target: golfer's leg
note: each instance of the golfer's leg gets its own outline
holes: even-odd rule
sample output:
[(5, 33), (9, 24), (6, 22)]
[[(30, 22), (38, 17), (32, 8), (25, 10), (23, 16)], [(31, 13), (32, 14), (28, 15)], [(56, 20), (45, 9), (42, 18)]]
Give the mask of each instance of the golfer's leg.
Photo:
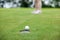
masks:
[(41, 0), (35, 0), (35, 9), (37, 10), (41, 10)]
[(37, 14), (41, 13), (41, 0), (35, 0), (35, 11), (33, 13)]

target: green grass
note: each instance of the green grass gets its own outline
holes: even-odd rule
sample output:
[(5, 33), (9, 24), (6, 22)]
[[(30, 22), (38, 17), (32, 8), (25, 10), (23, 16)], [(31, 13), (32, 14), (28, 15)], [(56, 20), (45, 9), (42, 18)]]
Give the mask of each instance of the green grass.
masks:
[[(60, 40), (60, 9), (56, 8), (43, 8), (42, 10), (42, 14), (37, 14), (37, 15), (30, 13), (35, 9), (29, 8), (16, 8), (6, 9), (0, 8), (0, 40)], [(26, 25), (30, 26), (30, 31), (32, 32), (25, 34), (21, 34), (19, 31), (25, 27), (23, 26), (27, 26)]]

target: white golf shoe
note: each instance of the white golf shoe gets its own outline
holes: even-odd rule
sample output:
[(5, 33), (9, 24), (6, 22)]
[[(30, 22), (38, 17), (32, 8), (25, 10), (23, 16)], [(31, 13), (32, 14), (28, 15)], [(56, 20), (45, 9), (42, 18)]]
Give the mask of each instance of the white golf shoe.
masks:
[(31, 13), (35, 14), (40, 14), (42, 12), (40, 10), (36, 10)]

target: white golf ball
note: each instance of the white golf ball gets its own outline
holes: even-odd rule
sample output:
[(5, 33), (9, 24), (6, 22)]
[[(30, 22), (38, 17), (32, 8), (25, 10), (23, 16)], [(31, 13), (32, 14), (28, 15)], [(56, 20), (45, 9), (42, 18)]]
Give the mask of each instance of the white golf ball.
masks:
[(29, 26), (25, 26), (25, 29), (30, 29)]

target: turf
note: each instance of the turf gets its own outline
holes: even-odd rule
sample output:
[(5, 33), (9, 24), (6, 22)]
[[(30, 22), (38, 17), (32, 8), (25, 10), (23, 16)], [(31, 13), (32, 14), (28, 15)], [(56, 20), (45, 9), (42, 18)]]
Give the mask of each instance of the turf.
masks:
[[(58, 8), (44, 8), (42, 9), (42, 13), (40, 14), (36, 14), (38, 15), (30, 13), (35, 9), (31, 8), (14, 8), (8, 9), (4, 8), (0, 8), (0, 40), (60, 40), (60, 9)], [(22, 29), (24, 29), (25, 26), (28, 26), (26, 25), (30, 26), (30, 33), (26, 33), (26, 34), (18, 32)]]

